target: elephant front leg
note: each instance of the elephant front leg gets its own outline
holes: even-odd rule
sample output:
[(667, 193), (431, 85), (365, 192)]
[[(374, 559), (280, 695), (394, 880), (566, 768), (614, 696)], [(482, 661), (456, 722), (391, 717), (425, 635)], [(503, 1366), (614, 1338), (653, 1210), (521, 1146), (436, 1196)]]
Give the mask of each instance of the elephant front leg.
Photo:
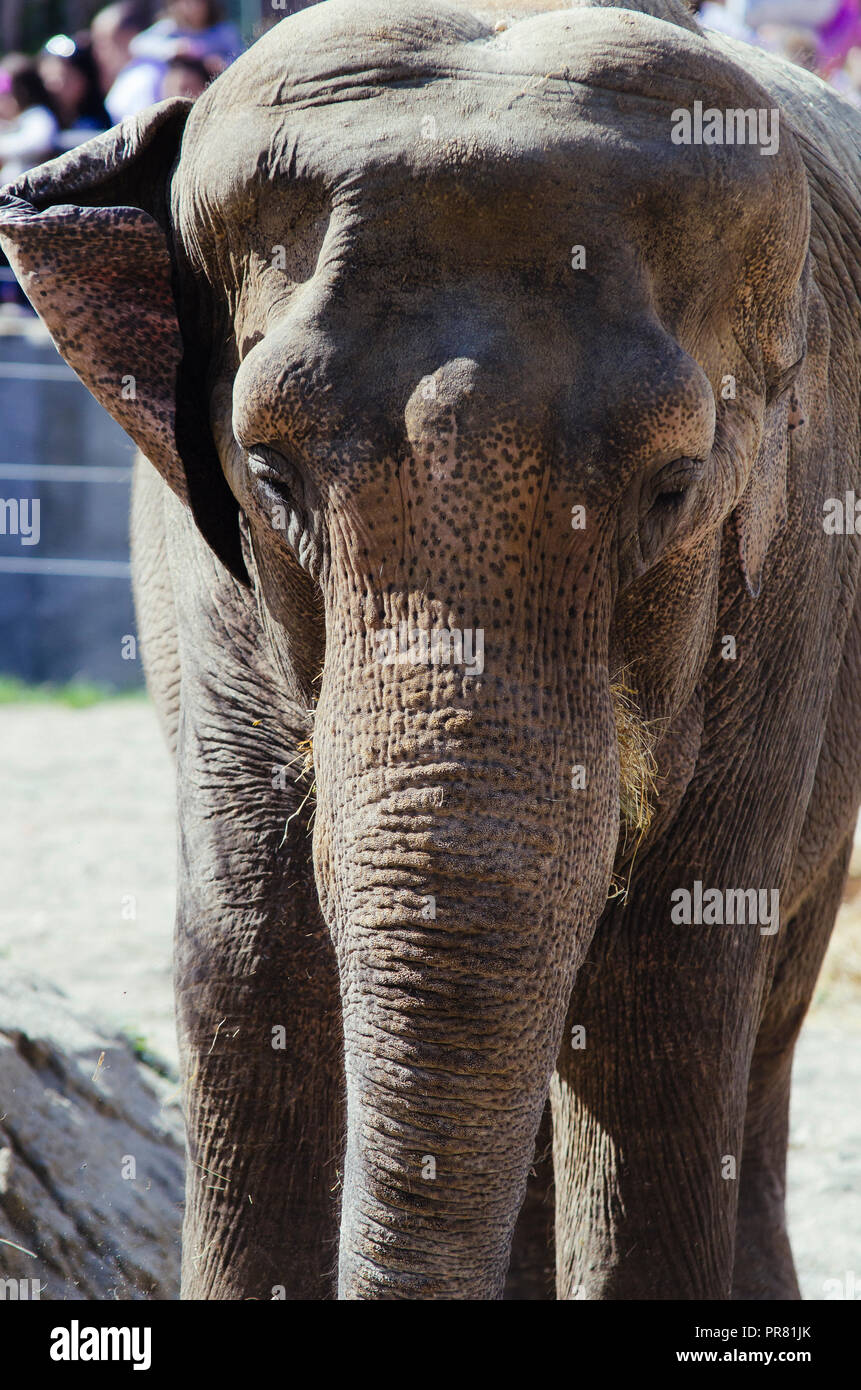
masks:
[[(560, 1299), (619, 1300), (722, 1300), (730, 1298), (742, 1144), (747, 1064), (741, 978), (731, 947), (724, 963), (719, 938), (675, 940), (656, 931), (650, 943), (649, 922), (631, 916), (623, 925), (613, 910), (605, 916), (573, 992), (564, 1039), (552, 1087), (556, 1205), (557, 1294)], [(700, 970), (694, 971), (691, 960), (701, 953)]]
[(769, 1052), (766, 1045), (754, 1059), (751, 1069), (737, 1224), (732, 1296), (736, 1300), (785, 1301), (799, 1300), (800, 1296), (787, 1229), (785, 1212), (786, 1170), (792, 1054), (792, 1045), (776, 1053)]
[(552, 1147), (552, 1123), (550, 1107), (547, 1103), (538, 1133), (534, 1160), (528, 1179), (526, 1195), (517, 1220), (503, 1296), (506, 1301), (555, 1300), (554, 1265), (554, 1209)]
[(852, 844), (850, 836), (787, 925), (777, 968), (759, 1030), (749, 1078), (733, 1279), (734, 1300), (791, 1301), (801, 1298), (788, 1235), (785, 1210), (787, 1154), (792, 1061), (796, 1041), (812, 995), (843, 892)]
[(334, 1296), (340, 1198), (338, 1159), (344, 1131), (340, 1011), (336, 966), (328, 932), (320, 915), (308, 853), (307, 824), (294, 820), (291, 839), (279, 847), (285, 820), (255, 816), (255, 798), (246, 791), (247, 805), (237, 807), (227, 787), (216, 804), (182, 814), (181, 882), (176, 941), (177, 1016), (187, 1134), (187, 1195), (183, 1239), (182, 1297), (189, 1299), (320, 1299)]

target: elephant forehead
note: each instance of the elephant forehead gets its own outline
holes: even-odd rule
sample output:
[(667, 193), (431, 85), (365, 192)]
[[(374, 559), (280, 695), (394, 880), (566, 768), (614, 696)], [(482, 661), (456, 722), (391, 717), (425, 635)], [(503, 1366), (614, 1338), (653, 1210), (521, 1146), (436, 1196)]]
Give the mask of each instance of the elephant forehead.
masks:
[(766, 225), (777, 249), (804, 234), (802, 187), (776, 207), (771, 161), (746, 148), (672, 144), (669, 111), (619, 114), (606, 91), (583, 92), (563, 110), (537, 95), (522, 104), (507, 81), (491, 92), (467, 79), (435, 79), (417, 91), (383, 90), (368, 100), (351, 100), (290, 114), (280, 107), (233, 110), (211, 121), (181, 162), (177, 184), (181, 224), (192, 242), (205, 247), (209, 229), (239, 245), (243, 228), (250, 234), (294, 226), (310, 190), (349, 227), (351, 240), (372, 234), (396, 246), (401, 233), (413, 242), (444, 244), (461, 237), (457, 252), (516, 254), (519, 242), (528, 259), (562, 266), (564, 250), (581, 243), (594, 251), (615, 242), (658, 242), (671, 224), (675, 241), (687, 234), (693, 259), (715, 265), (707, 240), (740, 247), (757, 224)]
[(627, 10), (585, 7), (529, 16), (496, 33), (470, 13), (457, 13), (447, 4), (406, 4), (388, 0), (333, 0), (307, 9), (271, 29), (220, 78), (216, 88), (222, 101), (297, 108), (368, 96), (382, 88), (403, 85), (415, 88), (432, 77), (470, 77), (477, 83), (493, 84), (506, 77), (522, 88), (524, 79), (539, 80), (528, 85), (571, 96), (579, 85), (602, 87), (615, 94), (647, 95), (652, 101), (673, 100), (685, 90), (701, 98), (710, 83), (742, 98), (761, 91), (736, 65), (718, 54), (700, 34), (651, 16)]
[(771, 195), (776, 177), (786, 180), (786, 152), (764, 159), (755, 145), (675, 144), (672, 139), (673, 112), (702, 103), (722, 109), (767, 109), (767, 95), (698, 35), (646, 15), (627, 11), (578, 9), (533, 16), (496, 35), (472, 17), (448, 9), (363, 3), (316, 6), (274, 28), (213, 84), (191, 113), (182, 156), (209, 205), (228, 211), (232, 201), (283, 189), (298, 174), (314, 175), (333, 188), (352, 188), (362, 177), (400, 181), (454, 171), (475, 178), (484, 167), (498, 190), (530, 173), (535, 184), (558, 184), (612, 205), (662, 188), (675, 200), (729, 203), (742, 195), (755, 206), (757, 186)]

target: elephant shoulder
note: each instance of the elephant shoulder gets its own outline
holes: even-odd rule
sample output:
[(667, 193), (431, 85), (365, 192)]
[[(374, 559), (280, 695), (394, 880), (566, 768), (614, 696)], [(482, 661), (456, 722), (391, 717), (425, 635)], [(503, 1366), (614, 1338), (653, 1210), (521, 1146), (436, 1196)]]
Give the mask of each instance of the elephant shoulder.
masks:
[(801, 152), (809, 171), (815, 171), (818, 178), (827, 177), (828, 171), (845, 183), (861, 214), (861, 111), (849, 102), (834, 88), (812, 73), (775, 55), (755, 48), (745, 42), (710, 32), (709, 41), (741, 67), (771, 95), (801, 145)]

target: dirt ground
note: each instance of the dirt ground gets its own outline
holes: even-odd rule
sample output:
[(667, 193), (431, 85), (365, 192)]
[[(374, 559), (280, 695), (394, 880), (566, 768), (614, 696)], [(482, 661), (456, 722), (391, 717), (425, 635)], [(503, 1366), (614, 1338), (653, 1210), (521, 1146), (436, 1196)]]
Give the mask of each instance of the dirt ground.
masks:
[[(4, 960), (53, 980), (85, 1013), (117, 1025), (174, 1066), (176, 1061), (170, 969), (175, 863), (172, 769), (150, 706), (143, 697), (104, 702), (83, 710), (52, 704), (9, 704), (0, 709), (0, 756), (5, 773), (0, 810), (0, 843), (4, 845), (3, 904), (0, 910), (0, 974)], [(856, 1270), (861, 1281), (861, 853), (797, 1053), (794, 1080), (790, 1158), (790, 1228), (805, 1298), (836, 1298), (848, 1274)]]

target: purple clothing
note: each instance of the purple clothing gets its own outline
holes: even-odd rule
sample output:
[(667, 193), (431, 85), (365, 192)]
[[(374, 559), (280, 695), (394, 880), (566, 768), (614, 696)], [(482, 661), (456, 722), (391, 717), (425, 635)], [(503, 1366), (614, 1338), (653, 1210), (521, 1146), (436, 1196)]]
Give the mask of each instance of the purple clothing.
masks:
[(131, 40), (130, 51), (135, 57), (146, 58), (165, 63), (178, 54), (191, 55), (201, 60), (212, 56), (221, 58), (226, 64), (231, 63), (242, 50), (241, 38), (235, 26), (228, 22), (220, 23), (204, 30), (190, 30), (181, 28), (174, 20), (167, 18), (158, 21)]

